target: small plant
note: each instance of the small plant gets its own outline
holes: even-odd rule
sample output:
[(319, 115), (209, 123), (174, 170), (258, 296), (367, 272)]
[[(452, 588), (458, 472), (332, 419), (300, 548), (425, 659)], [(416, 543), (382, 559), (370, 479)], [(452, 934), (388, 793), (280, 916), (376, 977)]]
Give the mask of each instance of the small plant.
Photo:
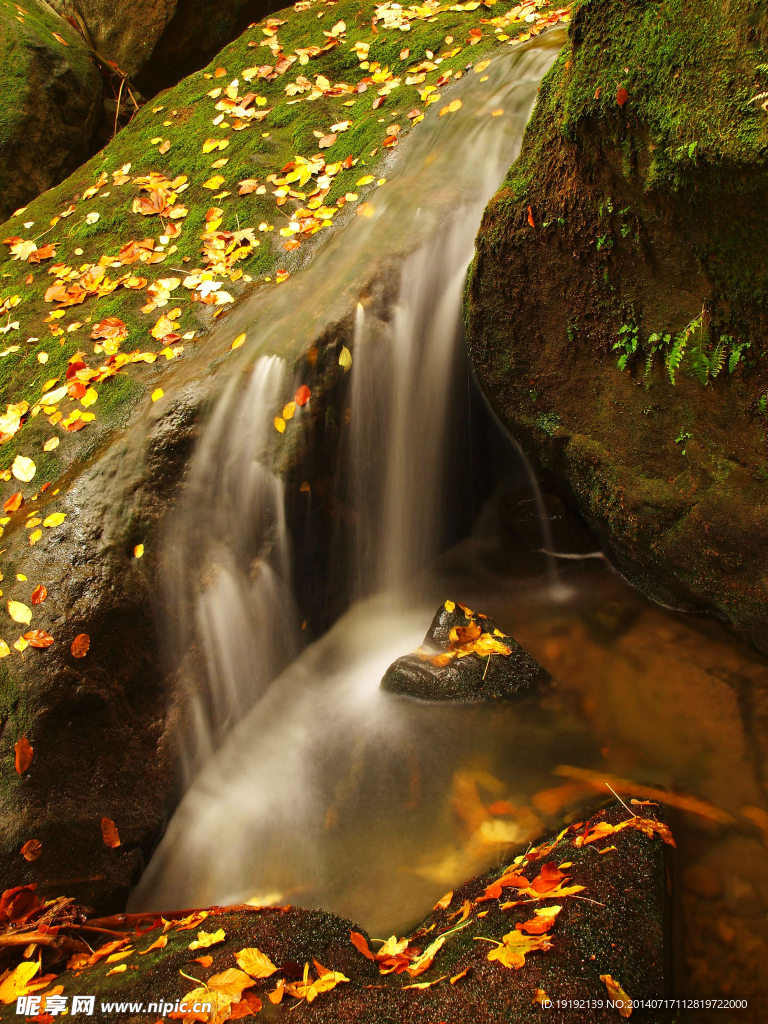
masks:
[(702, 308), (702, 312), (675, 336), (671, 347), (666, 354), (665, 363), (671, 384), (675, 385), (675, 376), (683, 361), (689, 342), (693, 339), (696, 346), (701, 351), (708, 342), (709, 332), (705, 319), (705, 312)]
[[(693, 435), (683, 427), (682, 427), (675, 441), (676, 444), (685, 444)], [(686, 449), (687, 448), (683, 447), (681, 454), (686, 456)]]
[(654, 358), (659, 349), (668, 347), (671, 342), (672, 338), (670, 333), (662, 335), (655, 332), (649, 336), (647, 342), (648, 350), (645, 367), (645, 377), (650, 376), (652, 369)]
[(757, 403), (758, 410), (761, 415), (765, 417), (768, 412), (768, 394), (761, 396)]
[(751, 342), (735, 343), (730, 336), (724, 336), (721, 339), (727, 338), (730, 349), (730, 353), (728, 361), (728, 367), (729, 373), (733, 373), (738, 365), (743, 351), (751, 347)]
[(605, 247), (613, 246), (614, 242), (609, 233), (606, 234), (597, 239), (596, 245), (596, 249), (598, 252)]
[(629, 360), (637, 351), (639, 347), (639, 326), (631, 324), (623, 324), (619, 330), (619, 336), (617, 341), (613, 344), (612, 349), (620, 353), (617, 361), (618, 369), (623, 372), (626, 367)]

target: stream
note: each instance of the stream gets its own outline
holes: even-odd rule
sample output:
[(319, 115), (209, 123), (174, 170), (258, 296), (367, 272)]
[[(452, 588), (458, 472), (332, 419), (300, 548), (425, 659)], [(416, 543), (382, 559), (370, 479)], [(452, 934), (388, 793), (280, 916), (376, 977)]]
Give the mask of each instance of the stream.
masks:
[[(248, 327), (247, 382), (233, 374), (199, 441), (178, 519), (166, 542), (172, 582), (167, 596), (180, 648), (195, 643), (206, 665), (207, 691), (197, 696), (187, 761), (191, 784), (132, 899), (130, 910), (165, 910), (249, 901), (321, 907), (351, 919), (377, 937), (406, 932), (454, 885), (518, 853), (597, 793), (577, 779), (577, 768), (701, 798), (716, 808), (715, 816), (669, 807), (669, 820), (679, 844), (676, 889), (678, 986), (693, 991), (743, 994), (764, 988), (768, 947), (768, 807), (763, 767), (768, 746), (768, 670), (763, 659), (715, 622), (651, 605), (593, 550), (583, 528), (562, 508), (554, 538), (542, 518), (543, 501), (524, 458), (483, 411), (470, 377), (460, 322), (464, 281), (482, 211), (517, 154), (539, 82), (558, 51), (556, 34), (491, 62), (486, 79), (469, 73), (451, 94), (464, 104), (455, 116), (441, 118), (435, 107), (391, 164), (391, 179), (376, 195), (372, 217), (358, 217), (294, 280), (237, 314)], [(350, 440), (343, 457), (356, 523), (341, 539), (351, 550), (353, 605), (324, 636), (305, 647), (292, 584), (291, 548), (282, 484), (273, 467), (274, 425), (291, 369), (277, 353), (276, 336), (295, 336), (351, 287), (355, 266), (368, 259), (382, 233), (419, 240), (402, 264), (397, 298), (390, 323), (372, 322), (361, 294), (349, 382)], [(436, 705), (403, 699), (378, 690), (388, 664), (419, 646), (437, 607), (448, 598), (490, 615), (551, 672), (554, 682), (535, 699), (487, 705)], [(496, 458), (472, 465), (478, 445), (471, 432), (483, 414)], [(452, 510), (468, 500), (475, 517), (469, 536), (458, 537)]]

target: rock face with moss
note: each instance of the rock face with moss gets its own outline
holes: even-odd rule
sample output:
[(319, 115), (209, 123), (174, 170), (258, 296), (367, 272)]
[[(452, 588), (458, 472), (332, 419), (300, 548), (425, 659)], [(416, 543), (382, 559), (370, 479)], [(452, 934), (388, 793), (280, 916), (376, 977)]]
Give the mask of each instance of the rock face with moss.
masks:
[(518, 697), (533, 693), (538, 686), (549, 679), (548, 673), (511, 637), (503, 633), (490, 617), (449, 600), (436, 613), (419, 651), (399, 658), (387, 670), (381, 682), (381, 689), (423, 700), (473, 702)]
[(83, 25), (97, 51), (116, 65), (150, 95), (177, 82), (182, 78), (203, 66), (224, 46), (241, 33), (251, 21), (257, 21), (273, 11), (291, 5), (285, 0), (231, 0), (213, 4), (205, 0), (143, 0), (139, 3), (115, 3), (111, 0), (51, 0), (51, 5), (59, 14)]
[(4, 219), (35, 196), (61, 181), (88, 157), (101, 106), (102, 76), (91, 62), (88, 49), (79, 35), (40, 0), (30, 0), (17, 10), (13, 5), (3, 5), (0, 11), (0, 219)]
[(485, 214), (468, 289), (467, 322), (472, 355), (483, 386), (504, 422), (565, 496), (575, 503), (622, 571), (657, 599), (679, 607), (710, 609), (766, 650), (768, 511), (766, 300), (768, 296), (768, 108), (768, 12), (764, 4), (736, 0), (726, 7), (708, 0), (694, 11), (680, 0), (585, 0), (577, 5), (568, 43), (543, 85), (519, 158)]

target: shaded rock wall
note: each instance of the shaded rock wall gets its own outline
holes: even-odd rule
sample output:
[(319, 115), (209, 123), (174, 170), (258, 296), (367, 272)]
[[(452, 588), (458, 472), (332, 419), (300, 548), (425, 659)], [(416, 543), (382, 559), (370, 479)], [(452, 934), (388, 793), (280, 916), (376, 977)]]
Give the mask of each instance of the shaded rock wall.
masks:
[(752, 98), (767, 88), (768, 9), (764, 3), (704, 3), (697, 17), (678, 0), (587, 0), (578, 5), (567, 46), (545, 81), (518, 160), (485, 213), (467, 295), (468, 338), (479, 378), (498, 414), (536, 462), (577, 506), (623, 572), (656, 599), (685, 608), (708, 608), (767, 649), (768, 543), (766, 412), (766, 300), (768, 296), (768, 210), (765, 204), (768, 113)]

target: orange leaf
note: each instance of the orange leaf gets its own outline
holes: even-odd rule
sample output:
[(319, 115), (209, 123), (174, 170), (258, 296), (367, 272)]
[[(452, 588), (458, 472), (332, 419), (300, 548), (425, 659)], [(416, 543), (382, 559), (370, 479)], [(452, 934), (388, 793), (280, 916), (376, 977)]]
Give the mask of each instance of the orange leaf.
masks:
[(371, 960), (375, 959), (364, 936), (358, 932), (352, 931), (350, 934), (350, 938), (353, 945), (367, 958)]
[(210, 967), (213, 963), (213, 957), (209, 955), (206, 955), (195, 959), (195, 961), (205, 968)]
[(22, 774), (27, 771), (32, 761), (33, 755), (33, 749), (27, 738), (24, 736), (17, 741), (14, 747), (15, 755), (15, 769), (18, 774)]
[(48, 593), (47, 589), (44, 585), (40, 584), (33, 590), (31, 597), (31, 603), (33, 606), (42, 603), (46, 598)]
[(531, 882), (531, 888), (540, 893), (544, 893), (553, 889), (557, 888), (561, 881), (565, 876), (552, 861), (544, 864), (539, 875)]
[(17, 511), (23, 503), (23, 497), (21, 492), (17, 492), (9, 497), (4, 503), (3, 507), (5, 512), (9, 513)]
[(311, 395), (311, 391), (307, 385), (301, 385), (296, 392), (294, 400), (298, 406), (302, 406), (306, 405), (310, 399)]
[(54, 638), (49, 634), (43, 630), (35, 629), (24, 634), (24, 638), (31, 647), (38, 648), (46, 648), (51, 646), (54, 642)]
[(618, 88), (616, 95), (616, 100), (619, 106), (624, 106), (628, 100), (629, 94), (627, 90), (623, 86)]
[(42, 844), (37, 840), (33, 839), (26, 842), (21, 848), (20, 853), (27, 861), (34, 861), (39, 857), (42, 851)]
[(84, 658), (88, 652), (90, 647), (90, 637), (86, 634), (83, 633), (76, 636), (71, 645), (71, 652), (73, 657), (78, 658)]
[(535, 228), (535, 223), (534, 218), (532, 213), (532, 209), (529, 205), (528, 210), (528, 214), (527, 219), (530, 226)]
[(113, 849), (119, 847), (121, 843), (117, 827), (111, 819), (103, 817), (101, 824), (102, 834), (104, 842), (107, 846)]

